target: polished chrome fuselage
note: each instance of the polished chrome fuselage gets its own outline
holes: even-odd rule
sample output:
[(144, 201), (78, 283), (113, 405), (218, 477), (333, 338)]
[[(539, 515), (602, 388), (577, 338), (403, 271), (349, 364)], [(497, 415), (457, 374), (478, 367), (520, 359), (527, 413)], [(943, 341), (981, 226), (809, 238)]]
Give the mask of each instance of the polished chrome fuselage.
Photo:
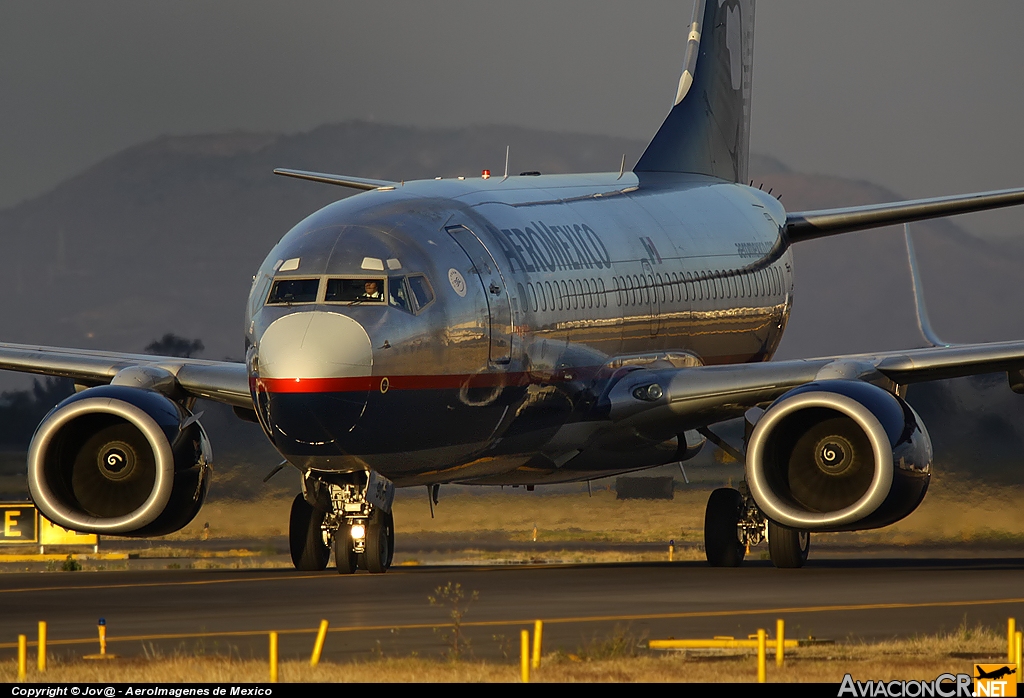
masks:
[[(617, 379), (636, 368), (768, 361), (779, 344), (792, 301), (791, 256), (782, 232), (786, 215), (779, 201), (756, 189), (698, 175), (628, 173), (412, 182), (343, 199), (305, 218), (273, 248), (254, 280), (245, 320), (250, 383), (260, 423), (279, 451), (299, 469), (332, 472), (374, 469), (400, 485), (458, 482), (524, 484), (587, 479), (679, 460), (678, 439), (652, 439), (610, 423), (603, 399)], [(425, 274), (434, 297), (415, 312), (386, 303), (327, 302), (322, 287), (315, 301), (267, 306), (267, 294), (275, 279), (392, 278)], [(696, 415), (678, 433), (727, 415)]]

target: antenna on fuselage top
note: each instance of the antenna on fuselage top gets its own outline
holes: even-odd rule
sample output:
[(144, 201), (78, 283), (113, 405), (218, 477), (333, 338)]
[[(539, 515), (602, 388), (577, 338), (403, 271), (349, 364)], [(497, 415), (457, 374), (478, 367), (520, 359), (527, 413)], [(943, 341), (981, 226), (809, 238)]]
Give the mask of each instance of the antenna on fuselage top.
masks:
[(617, 179), (621, 179), (624, 174), (625, 156), (625, 154), (623, 154), (620, 166), (620, 171)]
[(506, 153), (504, 175), (502, 182), (507, 179), (509, 175), (509, 161), (510, 147), (508, 144), (506, 148)]
[(940, 347), (948, 347), (952, 344), (944, 341), (938, 337), (931, 326), (925, 303), (922, 285), (910, 232), (909, 222), (904, 225), (905, 237), (909, 265), (911, 274), (916, 314), (919, 328), (924, 339), (933, 346)]

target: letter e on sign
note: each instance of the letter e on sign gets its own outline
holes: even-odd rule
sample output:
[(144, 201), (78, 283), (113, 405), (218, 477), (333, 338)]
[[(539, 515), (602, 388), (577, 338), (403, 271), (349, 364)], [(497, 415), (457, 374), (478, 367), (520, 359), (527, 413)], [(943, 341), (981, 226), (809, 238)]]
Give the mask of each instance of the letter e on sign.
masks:
[(38, 539), (38, 518), (36, 508), (31, 503), (0, 503), (0, 544), (36, 543)]

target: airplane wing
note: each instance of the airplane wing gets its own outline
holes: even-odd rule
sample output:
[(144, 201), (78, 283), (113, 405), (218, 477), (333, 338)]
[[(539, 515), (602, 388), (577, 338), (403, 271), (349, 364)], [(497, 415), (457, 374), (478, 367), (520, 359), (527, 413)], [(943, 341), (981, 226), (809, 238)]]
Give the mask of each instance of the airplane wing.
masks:
[(790, 390), (813, 381), (831, 379), (864, 381), (892, 389), (917, 382), (1006, 371), (1010, 387), (1016, 392), (1024, 392), (1024, 341), (1004, 342), (935, 347), (920, 349), (772, 362), (659, 369), (638, 369), (627, 374), (611, 388), (603, 405), (612, 420), (643, 431), (697, 427), (741, 415), (749, 408), (769, 403)]
[(246, 367), (244, 363), (77, 349), (72, 349), (5, 343), (0, 343), (0, 369), (70, 378), (79, 384), (90, 386), (113, 383), (153, 389), (170, 394), (175, 393), (204, 398), (251, 410), (252, 406)]

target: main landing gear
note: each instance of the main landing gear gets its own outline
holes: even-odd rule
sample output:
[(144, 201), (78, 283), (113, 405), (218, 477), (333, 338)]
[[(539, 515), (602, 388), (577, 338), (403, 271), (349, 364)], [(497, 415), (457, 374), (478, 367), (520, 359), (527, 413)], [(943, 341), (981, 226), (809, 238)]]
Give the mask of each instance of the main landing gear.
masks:
[(394, 491), (392, 483), (373, 472), (342, 476), (331, 474), (335, 479), (348, 478), (350, 482), (328, 482), (312, 477), (308, 472), (304, 481), (304, 492), (296, 496), (292, 506), (289, 531), (291, 558), (297, 570), (324, 570), (333, 551), (338, 574), (351, 574), (361, 568), (373, 573), (384, 573), (392, 564), (394, 553), (394, 520), (390, 510)]
[(730, 488), (720, 488), (713, 491), (707, 503), (704, 527), (704, 541), (706, 558), (711, 565), (717, 567), (738, 567), (750, 546), (757, 545), (767, 539), (770, 557), (776, 568), (800, 568), (807, 561), (810, 544), (810, 533), (785, 527), (767, 519), (760, 511), (749, 494)]

